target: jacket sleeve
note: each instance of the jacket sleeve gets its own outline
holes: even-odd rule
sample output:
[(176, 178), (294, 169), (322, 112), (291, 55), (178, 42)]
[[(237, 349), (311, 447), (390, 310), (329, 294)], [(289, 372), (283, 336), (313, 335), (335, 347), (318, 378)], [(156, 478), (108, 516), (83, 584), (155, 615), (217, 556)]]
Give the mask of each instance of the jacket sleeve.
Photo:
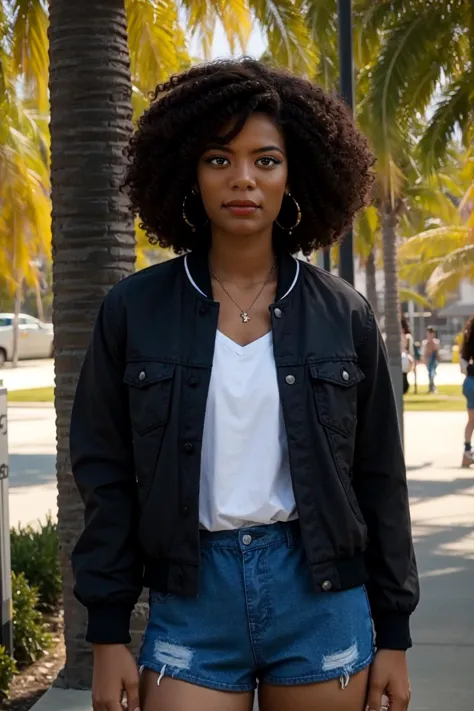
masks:
[(358, 351), (360, 366), (366, 378), (359, 386), (358, 419), (353, 474), (354, 489), (367, 525), (369, 542), (366, 552), (366, 564), (369, 576), (367, 587), (375, 628), (377, 648), (404, 650), (411, 646), (409, 617), (417, 605), (419, 597), (419, 583), (412, 539), (406, 473), (395, 400), (388, 364), (386, 349), (374, 315), (370, 312), (364, 340)]
[(85, 506), (85, 527), (72, 554), (72, 562), (75, 579), (74, 593), (79, 601), (88, 608), (88, 620), (87, 641), (100, 644), (128, 643), (131, 612), (141, 592), (143, 571), (138, 542), (138, 500), (133, 458), (131, 426), (129, 421), (128, 396), (123, 381), (125, 345), (125, 320), (117, 315), (116, 290), (112, 290), (106, 298), (99, 312), (90, 346), (87, 352), (78, 383), (72, 411), (70, 430), (70, 451), (73, 476)]

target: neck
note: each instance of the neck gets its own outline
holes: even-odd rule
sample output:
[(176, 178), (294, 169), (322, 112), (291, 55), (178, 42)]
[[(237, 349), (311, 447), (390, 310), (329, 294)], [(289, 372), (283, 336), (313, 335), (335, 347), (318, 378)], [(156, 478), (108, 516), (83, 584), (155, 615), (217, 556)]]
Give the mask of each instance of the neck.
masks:
[(222, 280), (249, 282), (262, 281), (266, 279), (275, 259), (271, 233), (238, 238), (234, 236), (213, 234), (211, 247), (209, 255), (209, 261), (213, 272)]

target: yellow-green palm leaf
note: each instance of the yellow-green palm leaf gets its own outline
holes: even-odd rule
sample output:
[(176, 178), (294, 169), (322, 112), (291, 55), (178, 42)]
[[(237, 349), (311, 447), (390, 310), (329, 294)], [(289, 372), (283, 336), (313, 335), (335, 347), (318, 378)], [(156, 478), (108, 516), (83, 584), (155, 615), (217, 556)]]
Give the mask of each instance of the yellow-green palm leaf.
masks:
[(14, 68), (16, 75), (21, 78), (28, 94), (35, 97), (37, 107), (42, 112), (46, 112), (48, 108), (48, 41), (47, 37), (48, 19), (47, 4), (45, 0), (7, 0), (8, 13), (10, 17)]
[(398, 253), (399, 259), (403, 260), (418, 259), (427, 259), (437, 257), (443, 257), (449, 253), (464, 246), (468, 237), (468, 228), (463, 226), (456, 227), (441, 227), (437, 229), (428, 230), (412, 237), (400, 246)]

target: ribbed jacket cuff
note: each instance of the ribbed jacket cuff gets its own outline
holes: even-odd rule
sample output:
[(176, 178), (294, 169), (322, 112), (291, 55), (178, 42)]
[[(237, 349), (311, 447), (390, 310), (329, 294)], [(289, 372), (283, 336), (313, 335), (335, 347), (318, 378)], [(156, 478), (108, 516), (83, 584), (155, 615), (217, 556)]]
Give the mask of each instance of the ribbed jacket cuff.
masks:
[(400, 612), (392, 612), (379, 615), (374, 618), (374, 622), (376, 638), (376, 645), (377, 649), (407, 650), (412, 646), (412, 642), (410, 634), (409, 614)]
[(130, 622), (131, 614), (133, 609), (129, 605), (104, 603), (91, 606), (88, 607), (88, 625), (86, 637), (86, 641), (95, 644), (127, 644), (131, 641), (130, 632)]

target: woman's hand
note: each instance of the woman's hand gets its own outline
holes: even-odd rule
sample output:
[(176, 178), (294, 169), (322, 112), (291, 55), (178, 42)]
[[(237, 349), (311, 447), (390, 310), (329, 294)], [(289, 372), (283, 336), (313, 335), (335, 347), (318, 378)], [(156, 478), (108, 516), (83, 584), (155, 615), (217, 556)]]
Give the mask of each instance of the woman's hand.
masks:
[(389, 700), (388, 711), (407, 711), (410, 700), (410, 689), (405, 651), (389, 650), (379, 650), (376, 655), (370, 671), (368, 701), (367, 707), (369, 711), (380, 711), (382, 704), (382, 698), (385, 693)]
[(93, 711), (123, 711), (122, 700), (123, 694), (125, 691), (127, 702), (127, 711), (139, 711), (139, 672), (134, 657), (125, 645), (115, 644), (113, 645), (94, 645), (93, 687), (92, 691)]

